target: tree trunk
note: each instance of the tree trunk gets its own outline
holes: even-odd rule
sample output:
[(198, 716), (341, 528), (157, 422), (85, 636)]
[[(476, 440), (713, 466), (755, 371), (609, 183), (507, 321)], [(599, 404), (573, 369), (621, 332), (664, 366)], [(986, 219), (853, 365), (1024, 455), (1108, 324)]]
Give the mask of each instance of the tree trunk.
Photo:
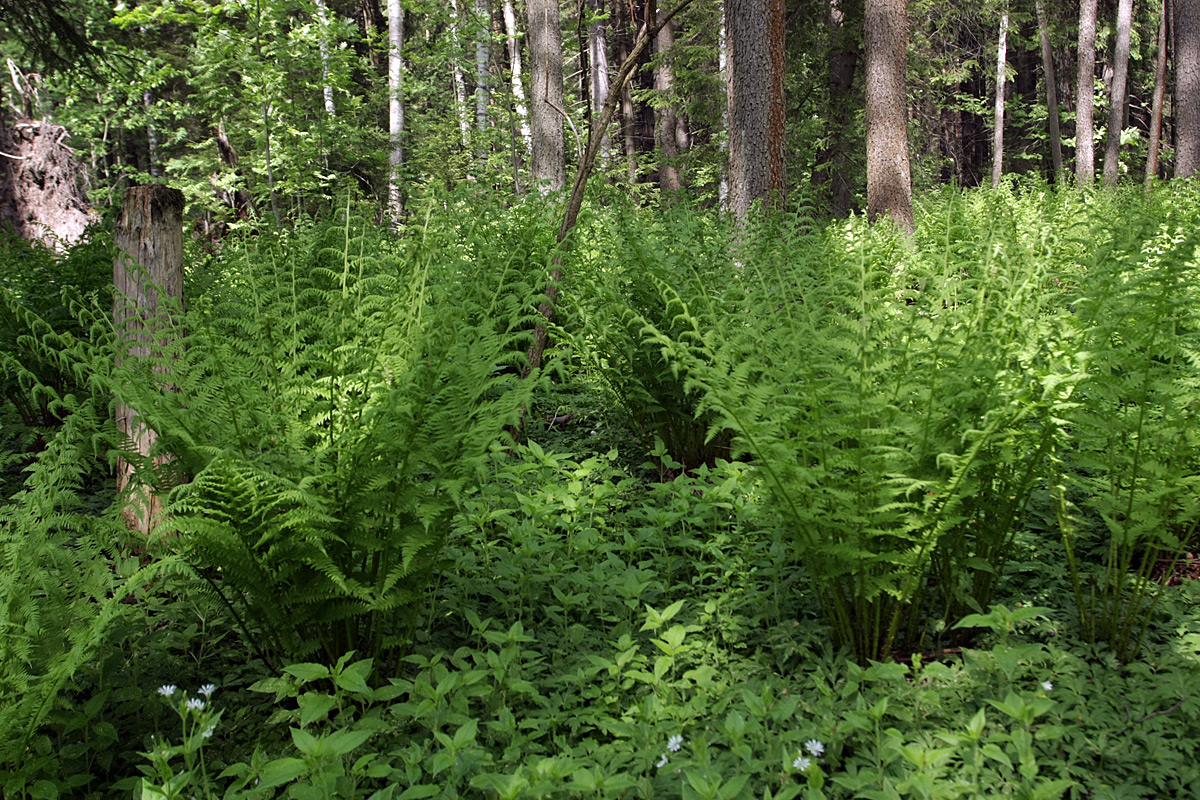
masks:
[(1161, 17), (1157, 42), (1158, 50), (1156, 58), (1154, 91), (1149, 132), (1149, 145), (1145, 177), (1147, 186), (1158, 179), (1159, 155), (1165, 97), (1168, 32), (1168, 0), (1161, 0)]
[(336, 114), (333, 89), (330, 80), (330, 52), (328, 12), (326, 0), (315, 0), (318, 23), (318, 45), (322, 68), (324, 106), (328, 117), (333, 118)]
[(1081, 0), (1080, 7), (1078, 43), (1076, 121), (1076, 179), (1079, 186), (1090, 186), (1094, 179), (1094, 127), (1093, 123), (1094, 101), (1095, 45), (1096, 36), (1097, 0)]
[(831, 214), (836, 217), (843, 217), (850, 213), (852, 190), (846, 171), (846, 144), (848, 130), (853, 120), (850, 98), (859, 58), (859, 47), (856, 34), (852, 35), (841, 0), (830, 0), (826, 22), (830, 32), (831, 45), (828, 60), (828, 75), (827, 80), (829, 105), (826, 120), (832, 131), (829, 145), (818, 153), (812, 181), (815, 189), (829, 185), (828, 195)]
[(994, 113), (993, 137), (992, 189), (998, 188), (1003, 170), (1005, 96), (1007, 53), (1007, 39), (1009, 15), (1006, 7), (1002, 14), (998, 40), (997, 55), (996, 90)]
[(565, 184), (565, 149), (563, 135), (563, 71), (561, 22), (557, 0), (528, 0), (528, 10), (531, 89), (532, 174), (540, 192), (545, 194), (561, 190)]
[(451, 38), (451, 75), (454, 94), (455, 111), (458, 117), (462, 145), (464, 149), (469, 148), (471, 127), (466, 102), (466, 91), (460, 56), (462, 43), (460, 16), (458, 4), (459, 0), (450, 0), (449, 9), (450, 15), (449, 30)]
[(218, 190), (218, 197), (230, 206), (233, 210), (236, 218), (243, 219), (258, 215), (258, 210), (254, 203), (252, 195), (245, 189), (242, 174), (238, 164), (238, 155), (224, 128), (224, 117), (218, 121), (215, 136), (219, 157), (223, 166), (236, 176), (236, 184), (232, 193), (222, 190)]
[[(722, 129), (726, 134), (719, 147), (720, 151), (724, 156), (721, 161), (721, 170), (718, 188), (718, 199), (719, 207), (723, 210), (729, 210), (729, 176), (728, 153), (729, 109), (727, 102), (722, 110)], [(719, 0), (718, 5), (719, 19), (718, 46), (719, 77), (727, 88), (729, 84), (728, 53), (728, 40), (725, 22), (725, 0)]]
[(907, 129), (906, 60), (906, 42), (907, 26), (905, 0), (867, 0), (865, 10), (866, 119), (868, 219), (873, 222), (883, 215), (891, 217), (908, 234), (914, 231)]
[(475, 6), (478, 28), (476, 37), (475, 62), (476, 91), (475, 128), (482, 138), (488, 126), (490, 45), (491, 23), (491, 10), (488, 0), (476, 0)]
[[(626, 161), (628, 179), (631, 186), (638, 182), (638, 170), (637, 147), (635, 136), (636, 119), (630, 83), (626, 82), (619, 90), (621, 109), (621, 126), (623, 151)], [(618, 61), (622, 64), (627, 62), (630, 51), (630, 31), (636, 27), (636, 21), (632, 18), (630, 9), (626, 7), (625, 0), (614, 0), (617, 24), (617, 51)]]
[[(596, 17), (588, 27), (588, 47), (591, 78), (590, 87), (591, 110), (593, 120), (598, 117), (607, 101), (610, 91), (610, 86), (607, 27), (601, 15), (604, 10), (604, 0), (589, 0)], [(609, 132), (606, 128), (602, 133), (600, 148), (600, 159), (607, 161), (612, 153)]]
[[(159, 184), (129, 188), (114, 233), (118, 250), (114, 263), (114, 321), (124, 346), (118, 352), (118, 366), (125, 360), (157, 356), (167, 332), (157, 326), (156, 319), (175, 301), (182, 307), (184, 270), (182, 225), (183, 193)], [(122, 460), (117, 464), (117, 491), (132, 495), (123, 513), (128, 528), (148, 536), (157, 524), (162, 510), (162, 501), (154, 487), (137, 485), (134, 465)], [(157, 434), (140, 422), (137, 410), (119, 403), (116, 407), (117, 432), (128, 442), (128, 448), (144, 460), (152, 455)], [(159, 454), (154, 461), (155, 470), (168, 462), (171, 457)]]
[(730, 209), (739, 220), (744, 219), (753, 203), (758, 200), (782, 206), (785, 187), (784, 139), (784, 58), (785, 0), (725, 0), (725, 24), (729, 50), (728, 69)]
[(1104, 166), (1104, 179), (1107, 184), (1116, 185), (1119, 179), (1119, 153), (1124, 122), (1127, 97), (1127, 83), (1132, 17), (1132, 0), (1120, 0), (1118, 8), (1117, 29), (1113, 69), (1114, 70), (1111, 94)]
[(532, 150), (532, 137), (522, 77), (521, 49), (519, 45), (517, 23), (512, 0), (504, 0), (503, 11), (506, 33), (506, 43), (511, 69), (511, 86), (522, 139), (524, 143), (527, 158)]
[(1043, 0), (1036, 0), (1036, 7), (1046, 90), (1053, 176), (1056, 184), (1061, 184), (1063, 176), (1063, 164), (1058, 101), (1057, 96), (1057, 80), (1049, 31)]
[[(587, 145), (577, 168), (571, 192), (556, 241), (562, 245), (575, 227), (582, 204), (585, 189), (600, 146), (600, 133), (612, 122), (621, 90), (626, 86), (642, 56), (657, 33), (657, 27), (649, 24), (635, 39), (632, 49), (622, 63), (615, 79), (617, 93), (610, 95), (598, 118), (589, 129)], [(561, 256), (555, 255), (550, 275), (551, 281), (545, 293), (545, 299), (539, 307), (539, 312), (547, 322), (552, 321), (559, 283), (562, 279)], [(523, 373), (524, 377), (540, 368), (548, 338), (546, 325), (540, 323), (535, 330), (534, 337), (527, 352), (527, 360)], [(659, 17), (657, 25), (668, 24), (672, 18), (688, 6), (693, 0), (681, 0), (666, 14)]]
[(389, 37), (388, 62), (389, 138), (390, 143), (388, 192), (390, 221), (393, 229), (400, 228), (404, 213), (404, 201), (402, 187), (402, 173), (405, 159), (404, 144), (405, 110), (403, 96), (403, 83), (404, 10), (400, 0), (388, 0)]
[(655, 88), (659, 95), (659, 103), (655, 111), (655, 138), (659, 156), (659, 181), (661, 193), (668, 196), (677, 196), (681, 190), (680, 177), (677, 164), (678, 152), (676, 130), (678, 122), (676, 110), (671, 95), (674, 79), (673, 68), (671, 64), (671, 50), (674, 44), (673, 23), (661, 26), (656, 37), (655, 46), (657, 62), (654, 72)]
[(1176, 47), (1174, 53), (1176, 80), (1174, 99), (1176, 144), (1174, 178), (1188, 178), (1200, 172), (1200, 0), (1175, 0), (1174, 22)]
[(146, 124), (148, 159), (148, 171), (154, 178), (162, 178), (157, 132), (153, 120), (153, 97), (151, 91), (148, 89), (143, 92), (143, 104), (146, 115)]

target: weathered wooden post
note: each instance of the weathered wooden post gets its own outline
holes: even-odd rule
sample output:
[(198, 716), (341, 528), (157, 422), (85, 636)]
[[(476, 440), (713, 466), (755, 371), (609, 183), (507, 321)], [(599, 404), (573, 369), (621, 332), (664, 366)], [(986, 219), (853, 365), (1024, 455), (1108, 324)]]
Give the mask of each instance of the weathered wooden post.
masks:
[[(182, 229), (183, 193), (160, 184), (128, 188), (114, 237), (118, 250), (114, 263), (114, 317), (118, 333), (124, 337), (124, 345), (118, 352), (118, 366), (122, 357), (132, 359), (153, 357), (169, 333), (154, 322), (171, 299), (177, 300), (181, 309), (183, 298), (183, 248)], [(133, 465), (122, 460), (118, 463), (117, 488), (119, 493), (130, 491), (131, 497), (124, 514), (128, 528), (148, 535), (153, 530), (161, 513), (162, 501), (151, 487), (131, 485), (135, 477)], [(133, 451), (147, 458), (150, 454), (157, 435), (139, 422), (138, 411), (124, 404), (118, 404), (116, 410), (117, 431), (123, 435)], [(168, 459), (159, 455), (156, 466)]]

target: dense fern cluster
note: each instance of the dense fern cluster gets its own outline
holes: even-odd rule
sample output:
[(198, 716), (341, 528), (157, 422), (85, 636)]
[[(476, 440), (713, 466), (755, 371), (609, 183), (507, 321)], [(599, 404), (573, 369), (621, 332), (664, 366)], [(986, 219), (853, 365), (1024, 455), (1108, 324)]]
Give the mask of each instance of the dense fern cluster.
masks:
[[(1064, 432), (1074, 446), (1059, 453), (1055, 494), (1078, 605), (1081, 630), (1085, 638), (1110, 642), (1122, 658), (1136, 653), (1158, 596), (1154, 584), (1170, 575), (1176, 559), (1195, 544), (1200, 515), (1200, 439), (1197, 394), (1200, 383), (1200, 230), (1196, 204), (1159, 197), (1130, 215), (1127, 210), (1091, 254), (1078, 294), (1073, 298), (1068, 357), (1079, 379), (1074, 401), (1064, 416)], [(1094, 579), (1085, 568), (1087, 560), (1101, 560), (1104, 570)]]
[[(739, 277), (718, 288), (659, 280), (667, 323), (644, 317), (647, 332), (689, 387), (703, 394), (700, 411), (712, 413), (760, 468), (838, 637), (862, 660), (887, 657), (893, 650), (928, 647), (930, 637), (991, 602), (1032, 489), (1048, 478), (1048, 456), (1065, 452), (1114, 454), (1112, 435), (1127, 428), (1121, 459), (1132, 460), (1123, 479), (1117, 464), (1091, 465), (1080, 474), (1100, 477), (1154, 505), (1143, 474), (1154, 469), (1137, 455), (1146, 432), (1107, 421), (1121, 414), (1183, 428), (1189, 414), (1175, 390), (1152, 396), (1123, 385), (1105, 393), (1111, 370), (1085, 357), (1103, 336), (1111, 343), (1121, 330), (1162, 342), (1164, 323), (1194, 316), (1194, 227), (1172, 220), (1158, 236), (1136, 224), (1122, 228), (1100, 214), (1083, 215), (1097, 248), (1084, 264), (1063, 258), (1063, 251), (1085, 254), (1089, 247), (1057, 247), (1058, 239), (1086, 231), (1055, 228), (1062, 210), (1039, 217), (1036, 203), (999, 192), (943, 201), (939, 214), (926, 216), (920, 237), (940, 239), (943, 246), (918, 247), (853, 225), (835, 236), (768, 230), (744, 233), (735, 252)], [(1189, 376), (1162, 362), (1168, 351), (1122, 345), (1122, 370)], [(1174, 496), (1164, 504), (1179, 513), (1196, 457), (1189, 452), (1157, 471)], [(1114, 511), (1091, 503), (1101, 519), (1114, 520)], [(1145, 218), (1163, 224), (1164, 215), (1150, 209)], [(669, 248), (653, 238), (641, 247)], [(1114, 279), (1129, 290), (1112, 291)]]
[(257, 240), (233, 249), (225, 258), (226, 274), (209, 294), (158, 324), (171, 332), (155, 357), (129, 361), (114, 375), (120, 398), (160, 435), (156, 456), (140, 464), (143, 482), (172, 494), (163, 531), (245, 625), (248, 636), (270, 660), (313, 657), (334, 660), (349, 649), (373, 655), (386, 670), (402, 655), (461, 490), (476, 480), (476, 462), (517, 418), (528, 389), (516, 379), (524, 324), (515, 310), (532, 305), (488, 259), (473, 260), (469, 235), (465, 247), (448, 246), (449, 231), (432, 222), (396, 246), (347, 213), (340, 223), (307, 231), (290, 241)]

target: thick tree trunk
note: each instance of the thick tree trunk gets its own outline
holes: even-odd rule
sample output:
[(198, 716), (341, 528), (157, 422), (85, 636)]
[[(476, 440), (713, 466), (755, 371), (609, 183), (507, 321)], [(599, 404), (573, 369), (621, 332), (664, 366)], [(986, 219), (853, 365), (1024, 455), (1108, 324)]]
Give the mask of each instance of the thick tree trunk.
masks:
[(1132, 17), (1132, 0), (1120, 0), (1118, 8), (1117, 31), (1113, 68), (1114, 72), (1111, 93), (1104, 167), (1104, 179), (1107, 184), (1115, 186), (1119, 179), (1119, 153), (1124, 122), (1127, 97), (1127, 83)]
[(1188, 178), (1200, 172), (1200, 0), (1175, 0), (1175, 42), (1174, 60), (1176, 79), (1174, 98), (1176, 144), (1174, 178)]
[[(118, 365), (126, 359), (154, 357), (160, 350), (166, 333), (155, 321), (173, 302), (182, 306), (184, 269), (182, 228), (183, 194), (179, 190), (160, 185), (129, 188), (114, 233), (118, 250), (114, 263), (114, 316), (116, 329), (123, 338), (123, 348), (118, 351)], [(117, 493), (131, 493), (123, 514), (128, 528), (146, 535), (152, 532), (161, 515), (162, 501), (153, 487), (138, 485), (133, 465), (123, 460), (117, 466)], [(153, 454), (156, 433), (140, 422), (138, 411), (119, 403), (116, 407), (116, 422), (119, 434), (127, 441), (129, 450), (144, 460)], [(157, 468), (167, 463), (171, 457), (159, 454), (153, 464)]]
[(659, 156), (659, 178), (660, 190), (666, 195), (675, 196), (681, 191), (681, 183), (677, 163), (678, 154), (677, 137), (678, 116), (671, 97), (674, 80), (674, 74), (670, 59), (674, 40), (673, 24), (667, 24), (660, 28), (654, 45), (658, 59), (654, 74), (655, 88), (660, 96), (660, 107), (655, 109), (655, 138)]
[(994, 111), (993, 142), (992, 189), (999, 186), (1003, 171), (1005, 97), (1007, 53), (1007, 37), (1009, 21), (1009, 16), (1007, 8), (1002, 12), (997, 49), (996, 93)]
[(545, 194), (561, 190), (565, 184), (565, 148), (563, 136), (563, 71), (561, 22), (557, 0), (528, 0), (528, 10), (531, 89), (532, 176), (540, 191)]
[(856, 33), (852, 35), (841, 0), (830, 0), (826, 22), (830, 32), (831, 44), (828, 60), (828, 74), (827, 79), (829, 108), (826, 120), (832, 131), (829, 145), (818, 153), (812, 181), (815, 188), (829, 187), (828, 192), (830, 211), (834, 217), (843, 217), (850, 213), (852, 190), (846, 171), (846, 144), (849, 129), (854, 117), (851, 107), (850, 97), (860, 53)]
[(865, 8), (866, 124), (868, 218), (873, 222), (882, 215), (891, 217), (907, 234), (914, 232), (907, 127), (906, 54), (907, 26), (905, 0), (867, 0)]
[(404, 10), (400, 0), (388, 0), (389, 36), (388, 61), (389, 139), (390, 145), (388, 190), (390, 222), (394, 230), (402, 224), (404, 212), (404, 202), (402, 182), (402, 175), (405, 158), (404, 145), (405, 111), (403, 95), (403, 70)]
[(1159, 155), (1166, 84), (1166, 73), (1168, 38), (1168, 0), (1161, 0), (1161, 17), (1157, 42), (1158, 51), (1156, 56), (1155, 79), (1149, 134), (1149, 147), (1144, 181), (1148, 185), (1158, 179)]
[(319, 27), (318, 34), (318, 45), (322, 68), (323, 85), (322, 90), (324, 105), (327, 115), (331, 118), (335, 117), (336, 113), (333, 88), (330, 81), (330, 48), (328, 11), (326, 0), (315, 0), (316, 12)]
[(506, 44), (511, 69), (510, 76), (512, 92), (521, 135), (525, 148), (526, 157), (530, 156), (532, 149), (532, 137), (522, 77), (521, 49), (519, 45), (517, 23), (512, 0), (504, 0), (503, 11), (506, 34)]
[(1076, 179), (1080, 186), (1092, 185), (1094, 178), (1094, 126), (1093, 122), (1094, 102), (1095, 45), (1096, 35), (1097, 0), (1081, 0), (1080, 7), (1078, 43), (1076, 121)]
[(784, 62), (785, 0), (725, 0), (725, 25), (729, 49), (728, 70), (730, 209), (738, 219), (744, 219), (755, 201), (764, 201), (782, 206), (785, 186), (784, 140)]
[(1058, 100), (1057, 95), (1057, 80), (1049, 31), (1043, 0), (1036, 0), (1036, 8), (1046, 91), (1053, 177), (1056, 184), (1061, 184), (1063, 176), (1063, 164)]

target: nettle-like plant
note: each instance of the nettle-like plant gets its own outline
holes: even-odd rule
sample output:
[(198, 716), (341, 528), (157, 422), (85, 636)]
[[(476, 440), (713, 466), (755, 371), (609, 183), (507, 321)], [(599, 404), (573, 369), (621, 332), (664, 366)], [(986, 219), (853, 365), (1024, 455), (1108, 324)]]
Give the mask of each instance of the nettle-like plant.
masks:
[(460, 493), (477, 479), (477, 463), (516, 418), (532, 384), (517, 379), (527, 297), (517, 297), (511, 270), (495, 269), (496, 255), (482, 233), (461, 230), (456, 219), (430, 223), (393, 245), (347, 213), (345, 223), (229, 248), (221, 286), (170, 320), (175, 341), (114, 376), (121, 397), (160, 435), (157, 469), (142, 461), (143, 479), (171, 492), (164, 527), (174, 533), (165, 542), (179, 550), (236, 616), (259, 653), (269, 659), (319, 658), (331, 663), (350, 649), (368, 655), (386, 675), (404, 654)]
[[(1037, 262), (994, 246), (986, 233), (958, 230), (934, 263), (926, 263), (905, 244), (859, 227), (836, 236), (748, 230), (742, 233), (722, 301), (686, 296), (673, 286), (660, 284), (676, 333), (648, 323), (645, 329), (688, 385), (703, 394), (701, 407), (736, 435), (736, 448), (755, 462), (840, 643), (849, 647), (860, 662), (888, 657), (894, 650), (920, 647), (945, 618), (988, 606), (1008, 553), (1014, 528), (1053, 434), (1051, 410), (1061, 402), (1040, 341), (1039, 293), (1047, 276)], [(740, 310), (734, 316), (716, 310), (729, 301)]]
[(1175, 208), (1150, 205), (1105, 230), (1106, 239), (1097, 247), (1074, 303), (1072, 320), (1073, 364), (1080, 376), (1075, 400), (1066, 416), (1071, 445), (1055, 461), (1059, 476), (1054, 490), (1084, 639), (1108, 642), (1120, 659), (1136, 656), (1164, 583), (1171, 578), (1176, 560), (1195, 540), (1200, 517), (1200, 487), (1196, 475), (1200, 460), (1200, 436), (1197, 432), (1197, 390), (1200, 386), (1200, 280), (1196, 256), (1198, 244), (1194, 213), (1180, 200)]

